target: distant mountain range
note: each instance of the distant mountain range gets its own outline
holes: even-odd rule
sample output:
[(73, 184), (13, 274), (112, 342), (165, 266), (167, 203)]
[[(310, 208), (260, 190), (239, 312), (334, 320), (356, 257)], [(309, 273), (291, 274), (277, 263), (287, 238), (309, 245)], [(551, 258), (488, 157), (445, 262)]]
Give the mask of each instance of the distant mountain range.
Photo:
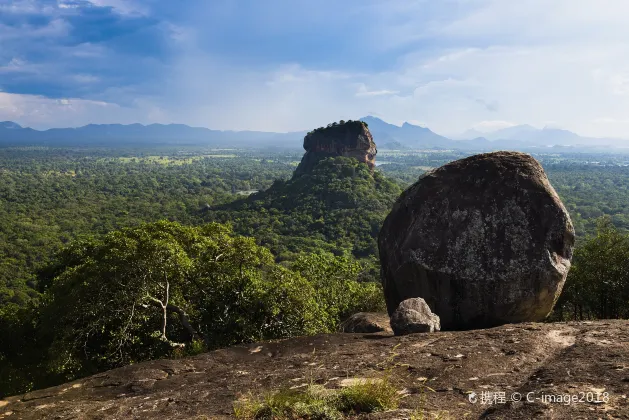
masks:
[(138, 124), (124, 125), (116, 124), (100, 125), (92, 124), (77, 128), (58, 128), (40, 131), (29, 128), (24, 128), (13, 122), (0, 122), (0, 145), (35, 145), (58, 146), (134, 146), (163, 145), (193, 145), (213, 147), (250, 147), (254, 146), (263, 147), (275, 146), (282, 147), (301, 147), (306, 132), (281, 133), (249, 131), (221, 131), (195, 127), (179, 124), (156, 124), (146, 125)]
[(400, 127), (386, 122), (376, 117), (368, 116), (360, 119), (367, 124), (378, 147), (382, 149), (407, 149), (430, 148), (449, 148), (460, 142), (454, 141), (433, 132), (430, 129), (405, 123)]
[(609, 147), (629, 147), (629, 141), (624, 139), (583, 137), (571, 131), (560, 129), (547, 127), (540, 129), (527, 125), (518, 125), (486, 133), (482, 133), (476, 130), (469, 130), (455, 138), (462, 139), (474, 139), (483, 138), (491, 142), (495, 146), (502, 145), (514, 148), (539, 147), (570, 147), (574, 148)]
[[(93, 146), (103, 147), (110, 146), (190, 145), (210, 147), (266, 147), (301, 148), (306, 131), (283, 133), (248, 131), (221, 131), (178, 124), (124, 125), (117, 124), (99, 125), (92, 124), (77, 128), (59, 128), (40, 131), (22, 127), (15, 122), (0, 122), (0, 146), (14, 146), (37, 145), (61, 147), (66, 146), (80, 147)], [(455, 140), (439, 135), (427, 128), (406, 123), (401, 126), (393, 125), (371, 115), (360, 119), (367, 123), (379, 149), (451, 149), (483, 151), (504, 149), (519, 150), (535, 150), (551, 148), (558, 150), (588, 150), (615, 147), (629, 147), (629, 141), (617, 139), (583, 137), (566, 130), (547, 128), (540, 129), (527, 125), (514, 126), (488, 133), (469, 130)]]

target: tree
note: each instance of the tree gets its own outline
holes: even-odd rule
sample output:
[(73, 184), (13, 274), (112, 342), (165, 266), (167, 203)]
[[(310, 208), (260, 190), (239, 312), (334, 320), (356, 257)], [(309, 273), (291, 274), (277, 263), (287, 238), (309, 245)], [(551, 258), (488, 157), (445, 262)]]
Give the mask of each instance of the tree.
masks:
[(64, 251), (51, 273), (53, 277), (45, 293), (41, 329), (51, 335), (48, 369), (54, 374), (64, 374), (68, 378), (143, 360), (169, 356), (176, 351), (188, 352), (196, 341), (206, 348), (214, 348), (244, 342), (326, 331), (325, 314), (315, 298), (314, 288), (299, 274), (276, 265), (270, 251), (255, 244), (255, 239), (235, 236), (229, 227), (214, 223), (199, 227), (186, 227), (176, 223), (163, 221), (113, 232), (100, 239), (91, 238), (75, 243)]
[(573, 259), (573, 264), (568, 276), (564, 289), (555, 309), (554, 318), (591, 319), (629, 318), (629, 235), (621, 232), (612, 224), (609, 218), (600, 218), (598, 224), (596, 235), (586, 238), (575, 251)]
[(298, 272), (310, 282), (316, 292), (316, 299), (322, 307), (327, 317), (326, 322), (329, 330), (335, 330), (341, 322), (353, 314), (365, 311), (369, 312), (385, 310), (384, 297), (380, 283), (371, 282), (360, 282), (356, 281), (371, 267), (364, 267), (348, 255), (336, 256), (330, 253), (321, 253), (317, 254), (303, 254), (291, 265), (292, 269)]
[[(192, 268), (191, 246), (198, 242), (206, 242), (209, 238), (197, 234), (193, 229), (166, 222), (160, 222), (114, 232), (101, 239), (92, 239), (75, 244), (64, 253), (57, 275), (45, 296), (44, 320), (50, 320), (44, 328), (54, 332), (51, 359), (55, 360), (56, 368), (68, 372), (98, 370), (166, 354), (168, 347), (182, 347), (181, 338), (191, 341), (199, 335), (190, 324), (186, 310), (189, 305), (186, 297), (189, 287), (186, 279)], [(178, 315), (179, 325), (169, 324), (169, 313)], [(214, 227), (217, 234), (221, 228)]]

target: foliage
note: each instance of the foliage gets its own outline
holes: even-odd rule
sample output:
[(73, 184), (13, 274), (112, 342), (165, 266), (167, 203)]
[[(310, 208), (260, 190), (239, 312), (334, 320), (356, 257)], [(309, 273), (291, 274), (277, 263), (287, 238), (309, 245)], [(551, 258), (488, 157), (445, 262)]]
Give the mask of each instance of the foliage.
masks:
[(557, 304), (551, 319), (573, 319), (577, 320), (592, 319), (629, 318), (629, 234), (620, 232), (607, 217), (599, 220), (596, 235), (589, 237), (575, 250), (572, 267), (570, 271), (562, 294)]
[(314, 286), (317, 300), (327, 315), (326, 324), (328, 330), (333, 331), (341, 322), (357, 312), (385, 311), (386, 309), (381, 284), (374, 282), (357, 282), (356, 279), (361, 277), (365, 268), (347, 254), (336, 258), (331, 254), (315, 254), (301, 255), (290, 267), (300, 274)]
[[(258, 243), (270, 248), (278, 261), (294, 259), (300, 252), (328, 251), (340, 255), (348, 249), (359, 259), (372, 258), (377, 254), (375, 237), (384, 217), (404, 186), (408, 185), (427, 169), (468, 155), (453, 151), (424, 151), (380, 152), (379, 159), (386, 162), (371, 176), (354, 161), (323, 164), (319, 171), (299, 180), (281, 181), (290, 177), (303, 151), (229, 150), (180, 149), (152, 149), (0, 148), (0, 306), (15, 304), (22, 307), (39, 298), (36, 273), (65, 245), (81, 235), (100, 235), (120, 228), (163, 219), (194, 225), (207, 221), (231, 222), (239, 234), (256, 237)], [(570, 213), (579, 238), (595, 233), (597, 217), (609, 215), (614, 225), (624, 230), (629, 229), (629, 167), (625, 166), (626, 156), (615, 154), (551, 154), (534, 155), (541, 161)], [(248, 200), (235, 202), (250, 191), (265, 191), (251, 196)], [(212, 206), (212, 211), (201, 211)]]
[(582, 238), (587, 234), (595, 234), (597, 230), (597, 220), (602, 217), (606, 217), (618, 228), (624, 231), (629, 231), (629, 167), (623, 166), (616, 166), (604, 167), (588, 165), (579, 165), (553, 164), (548, 166), (549, 177), (571, 216), (577, 232)]
[[(335, 331), (343, 317), (355, 310), (375, 310), (384, 307), (380, 285), (357, 281), (362, 267), (348, 256), (336, 257), (330, 254), (300, 256), (291, 269), (277, 264), (269, 250), (256, 244), (254, 239), (235, 235), (228, 226), (213, 223), (197, 227), (184, 226), (175, 222), (161, 221), (112, 232), (102, 237), (84, 238), (69, 245), (41, 275), (43, 294), (41, 307), (28, 312), (10, 312), (7, 306), (2, 313), (4, 334), (16, 334), (23, 340), (34, 338), (29, 353), (20, 353), (20, 347), (6, 341), (0, 345), (0, 357), (12, 362), (0, 365), (12, 379), (1, 386), (0, 393), (37, 387), (144, 360), (181, 355), (240, 343)], [(27, 371), (44, 372), (30, 382), (13, 369), (15, 360)]]
[(66, 249), (58, 263), (57, 274), (45, 294), (43, 315), (45, 331), (54, 331), (50, 354), (51, 366), (72, 376), (170, 355), (172, 349), (201, 338), (209, 349), (241, 342), (315, 333), (324, 330), (320, 322), (322, 315), (314, 297), (314, 290), (304, 279), (284, 268), (275, 266), (270, 251), (256, 245), (253, 239), (232, 236), (229, 228), (214, 223), (200, 227), (186, 227), (176, 223), (164, 221), (110, 233), (103, 238), (79, 242)]
[(216, 158), (216, 152), (206, 151), (191, 152), (160, 150), (88, 150), (33, 148), (0, 148), (0, 306), (10, 302), (22, 306), (32, 299), (38, 299), (36, 271), (47, 264), (50, 258), (71, 240), (79, 236), (104, 234), (116, 229), (166, 218), (189, 224), (201, 223), (201, 209), (207, 206), (225, 203), (241, 197), (239, 191), (267, 189), (275, 179), (287, 178), (293, 169), (289, 164), (293, 156), (284, 157), (259, 152), (253, 157), (243, 152), (238, 158)]
[(341, 119), (339, 123), (333, 122), (329, 124), (325, 127), (320, 127), (313, 130), (307, 133), (308, 137), (315, 134), (327, 133), (331, 133), (333, 135), (343, 130), (351, 130), (353, 131), (362, 130), (362, 127), (368, 127), (366, 123), (357, 119), (356, 121), (350, 120), (345, 121)]
[(37, 324), (36, 309), (31, 302), (24, 306), (10, 304), (0, 307), (0, 353), (0, 399), (5, 395), (10, 395), (22, 391), (32, 389), (36, 383), (46, 384), (45, 380), (46, 374), (41, 371), (40, 366), (43, 358), (40, 349), (42, 345), (42, 340), (37, 333), (36, 324)]
[(277, 181), (266, 191), (251, 195), (248, 199), (223, 206), (207, 213), (208, 220), (233, 223), (236, 232), (249, 236), (254, 236), (264, 245), (270, 248), (279, 260), (294, 259), (297, 253), (323, 250), (340, 255), (349, 250), (356, 258), (366, 258), (377, 254), (376, 238), (382, 223), (394, 201), (402, 192), (401, 185), (386, 178), (379, 172), (371, 172), (367, 165), (347, 157), (332, 157), (320, 161), (311, 172), (285, 181)]

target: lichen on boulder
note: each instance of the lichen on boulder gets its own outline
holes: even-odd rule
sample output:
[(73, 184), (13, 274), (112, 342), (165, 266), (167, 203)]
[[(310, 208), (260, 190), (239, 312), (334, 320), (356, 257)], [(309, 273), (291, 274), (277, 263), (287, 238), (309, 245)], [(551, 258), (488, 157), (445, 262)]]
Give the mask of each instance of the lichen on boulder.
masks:
[(550, 313), (561, 291), (569, 269), (574, 242), (574, 229), (569, 216), (538, 162), (527, 154), (512, 152), (496, 152), (477, 155), (453, 162), (425, 174), (402, 194), (385, 220), (378, 239), (381, 264), (381, 275), (389, 314), (396, 310), (401, 301), (420, 296), (440, 318), (442, 330), (452, 330), (490, 327), (508, 323), (542, 320)]

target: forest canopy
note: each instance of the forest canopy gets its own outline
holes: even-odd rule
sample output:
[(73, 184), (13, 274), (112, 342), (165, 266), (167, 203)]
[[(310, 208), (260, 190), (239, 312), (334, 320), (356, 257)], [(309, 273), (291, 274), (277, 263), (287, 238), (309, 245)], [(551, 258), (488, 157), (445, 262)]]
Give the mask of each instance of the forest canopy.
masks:
[(256, 244), (253, 238), (234, 235), (230, 227), (214, 223), (193, 227), (173, 222), (162, 221), (112, 232), (102, 237), (76, 241), (64, 249), (40, 279), (43, 294), (38, 306), (30, 311), (5, 308), (0, 314), (0, 335), (17, 337), (16, 341), (2, 340), (0, 356), (4, 362), (2, 392), (9, 393), (71, 379), (111, 368), (156, 358), (187, 354), (241, 343), (335, 331), (341, 320), (356, 312), (384, 310), (381, 286), (373, 282), (357, 282), (362, 267), (350, 257), (322, 253), (299, 256), (289, 267), (277, 264), (269, 250)]

